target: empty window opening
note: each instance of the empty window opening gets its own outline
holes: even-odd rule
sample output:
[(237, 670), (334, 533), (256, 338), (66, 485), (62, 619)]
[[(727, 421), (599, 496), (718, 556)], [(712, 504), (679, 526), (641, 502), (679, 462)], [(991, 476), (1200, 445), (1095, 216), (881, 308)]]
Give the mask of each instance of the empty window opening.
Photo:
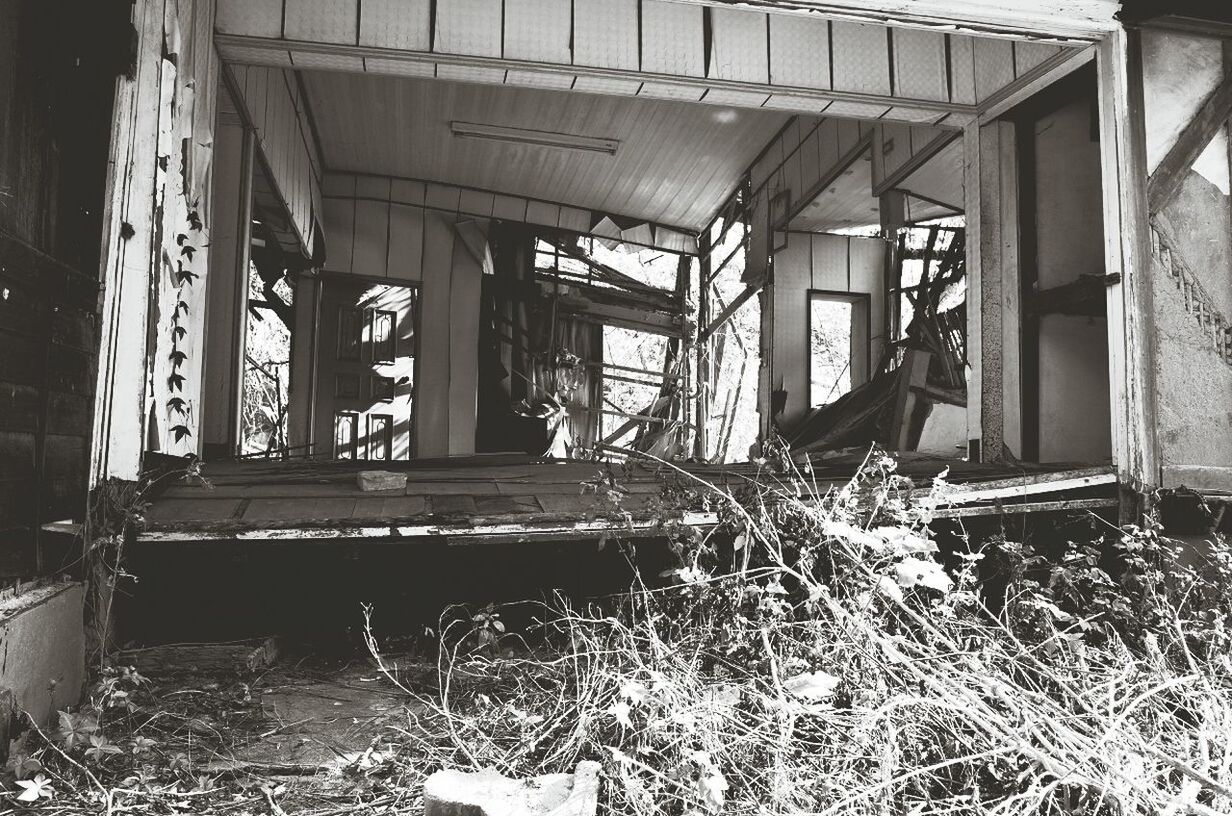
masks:
[(645, 434), (648, 424), (657, 426), (661, 423), (649, 423), (650, 418), (663, 416), (672, 397), (670, 383), (674, 382), (674, 373), (668, 366), (668, 337), (614, 326), (603, 326), (603, 351), (602, 408), (600, 433), (604, 443), (610, 445), (629, 445)]
[(246, 456), (263, 455), (284, 451), (287, 446), (287, 419), (288, 413), (293, 291), (283, 266), (273, 261), (274, 252), (263, 252), (266, 242), (258, 237), (254, 242), (253, 259), (249, 266), (248, 289), (248, 310), (245, 332), (241, 418), (241, 454)]
[(702, 424), (705, 428), (699, 453), (708, 461), (722, 463), (748, 460), (759, 436), (758, 383), (761, 360), (761, 304), (758, 285), (745, 280), (746, 261), (750, 232), (747, 208), (747, 190), (742, 188), (727, 203), (710, 229), (709, 279), (702, 282), (705, 308), (700, 330), (699, 357), (699, 376), (704, 396)]

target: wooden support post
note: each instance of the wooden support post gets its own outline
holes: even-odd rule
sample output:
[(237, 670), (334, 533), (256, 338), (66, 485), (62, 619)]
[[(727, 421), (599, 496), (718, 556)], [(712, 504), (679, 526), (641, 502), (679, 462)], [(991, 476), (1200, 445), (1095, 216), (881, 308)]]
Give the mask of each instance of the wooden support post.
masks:
[(968, 130), (967, 180), (976, 179), (967, 188), (969, 224), (974, 213), (976, 235), (968, 235), (968, 315), (978, 308), (979, 316), (968, 329), (968, 337), (979, 338), (967, 351), (970, 359), (979, 359), (979, 388), (973, 388), (969, 405), (978, 395), (981, 460), (998, 461), (1006, 450), (1015, 457), (1021, 453), (1022, 407), (1020, 352), (1021, 313), (1019, 271), (1019, 196), (1014, 124), (999, 121)]
[[(906, 194), (900, 190), (890, 190), (879, 196), (880, 224), (883, 238), (887, 244), (885, 255), (883, 282), (884, 299), (883, 318), (887, 342), (898, 339), (900, 328), (894, 299), (891, 295), (891, 290), (898, 287), (901, 267), (899, 232), (906, 224)], [(891, 355), (883, 354), (883, 359), (888, 360)]]
[(967, 422), (968, 456), (973, 461), (983, 461), (982, 438), (982, 396), (983, 392), (982, 383), (982, 237), (980, 169), (979, 165), (980, 125), (970, 124), (964, 132), (964, 180), (965, 240), (967, 293), (965, 306), (967, 325), (967, 359), (968, 369), (965, 373), (967, 390)]
[(132, 20), (136, 32), (135, 77), (117, 79), (110, 153), (107, 171), (101, 277), (102, 299), (98, 370), (93, 422), (90, 487), (108, 478), (138, 479), (146, 434), (150, 302), (154, 256), (154, 208), (160, 108), (157, 103), (161, 79), (164, 17), (163, 3), (135, 2)]
[(206, 279), (206, 340), (204, 377), (212, 398), (203, 402), (201, 424), (203, 451), (207, 456), (232, 456), (240, 451), (242, 393), (252, 213), (252, 178), (256, 136), (236, 118), (223, 115), (216, 126), (213, 201), (215, 224), (211, 237), (211, 252)]
[(1135, 30), (1117, 30), (1100, 43), (1097, 61), (1104, 206), (1105, 262), (1107, 274), (1120, 274), (1120, 280), (1107, 287), (1110, 394), (1113, 429), (1113, 455), (1122, 483), (1144, 491), (1159, 483), (1159, 467), (1154, 378), (1153, 297), (1149, 272), (1151, 257), (1146, 182), (1147, 169), (1140, 38)]
[(714, 380), (714, 373), (711, 369), (711, 338), (702, 335), (701, 328), (709, 324), (712, 254), (709, 229), (705, 229), (699, 238), (698, 302), (696, 351), (697, 355), (695, 458), (705, 461), (709, 445), (709, 433), (710, 401)]

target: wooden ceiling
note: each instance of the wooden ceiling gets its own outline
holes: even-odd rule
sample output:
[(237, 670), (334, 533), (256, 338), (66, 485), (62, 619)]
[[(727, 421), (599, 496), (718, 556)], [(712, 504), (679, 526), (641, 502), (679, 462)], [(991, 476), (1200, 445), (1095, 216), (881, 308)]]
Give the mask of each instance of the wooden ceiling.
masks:
[[(518, 195), (640, 218), (693, 231), (700, 230), (738, 183), (740, 176), (791, 115), (781, 112), (498, 86), (359, 74), (305, 71), (303, 77), (327, 169), (433, 181)], [(450, 121), (521, 128), (620, 140), (616, 155), (453, 136)]]
[(866, 151), (848, 167), (797, 214), (790, 222), (789, 229), (793, 231), (812, 232), (830, 232), (874, 226), (880, 223), (879, 202), (872, 192), (873, 183), (871, 153)]
[(1120, 9), (1122, 0), (859, 0), (855, 3), (850, 0), (677, 0), (702, 5), (734, 5), (783, 11), (804, 11), (831, 19), (895, 24), (925, 28), (942, 27), (948, 30), (969, 30), (991, 35), (1051, 39), (1095, 40), (1117, 27), (1114, 16)]

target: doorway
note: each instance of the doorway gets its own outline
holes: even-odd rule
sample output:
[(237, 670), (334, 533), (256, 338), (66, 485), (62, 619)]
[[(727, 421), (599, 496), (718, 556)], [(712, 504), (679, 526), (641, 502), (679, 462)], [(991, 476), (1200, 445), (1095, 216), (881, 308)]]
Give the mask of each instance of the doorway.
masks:
[(315, 457), (344, 460), (392, 461), (407, 460), (414, 455), (413, 438), (419, 302), (417, 286), (367, 282), (342, 276), (322, 276), (316, 349), (316, 385), (314, 397), (313, 452)]

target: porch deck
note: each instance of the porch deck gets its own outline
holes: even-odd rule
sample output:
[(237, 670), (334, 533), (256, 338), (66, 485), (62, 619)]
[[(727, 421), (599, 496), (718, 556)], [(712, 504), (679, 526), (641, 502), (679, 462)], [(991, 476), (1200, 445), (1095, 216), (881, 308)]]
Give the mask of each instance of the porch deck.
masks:
[[(719, 517), (699, 503), (695, 488), (710, 484), (723, 489), (745, 489), (754, 482), (771, 488), (782, 478), (757, 464), (710, 466), (687, 463), (672, 467), (625, 463), (549, 460), (507, 454), (380, 464), (380, 468), (407, 474), (405, 489), (363, 492), (357, 485), (358, 471), (375, 469), (377, 463), (308, 461), (290, 462), (247, 461), (210, 463), (202, 467), (203, 480), (173, 483), (154, 498), (137, 540), (145, 542), (245, 540), (447, 538), (453, 543), (597, 538), (609, 533), (629, 537), (654, 537), (672, 525), (711, 526)], [(940, 510), (939, 516), (1107, 508), (1116, 505), (1116, 477), (1110, 467), (979, 464), (908, 454), (900, 459), (899, 472), (924, 487), (946, 467), (949, 481), (959, 487), (950, 507)], [(815, 460), (812, 471), (819, 491), (846, 483), (861, 465), (862, 457), (852, 455)]]

